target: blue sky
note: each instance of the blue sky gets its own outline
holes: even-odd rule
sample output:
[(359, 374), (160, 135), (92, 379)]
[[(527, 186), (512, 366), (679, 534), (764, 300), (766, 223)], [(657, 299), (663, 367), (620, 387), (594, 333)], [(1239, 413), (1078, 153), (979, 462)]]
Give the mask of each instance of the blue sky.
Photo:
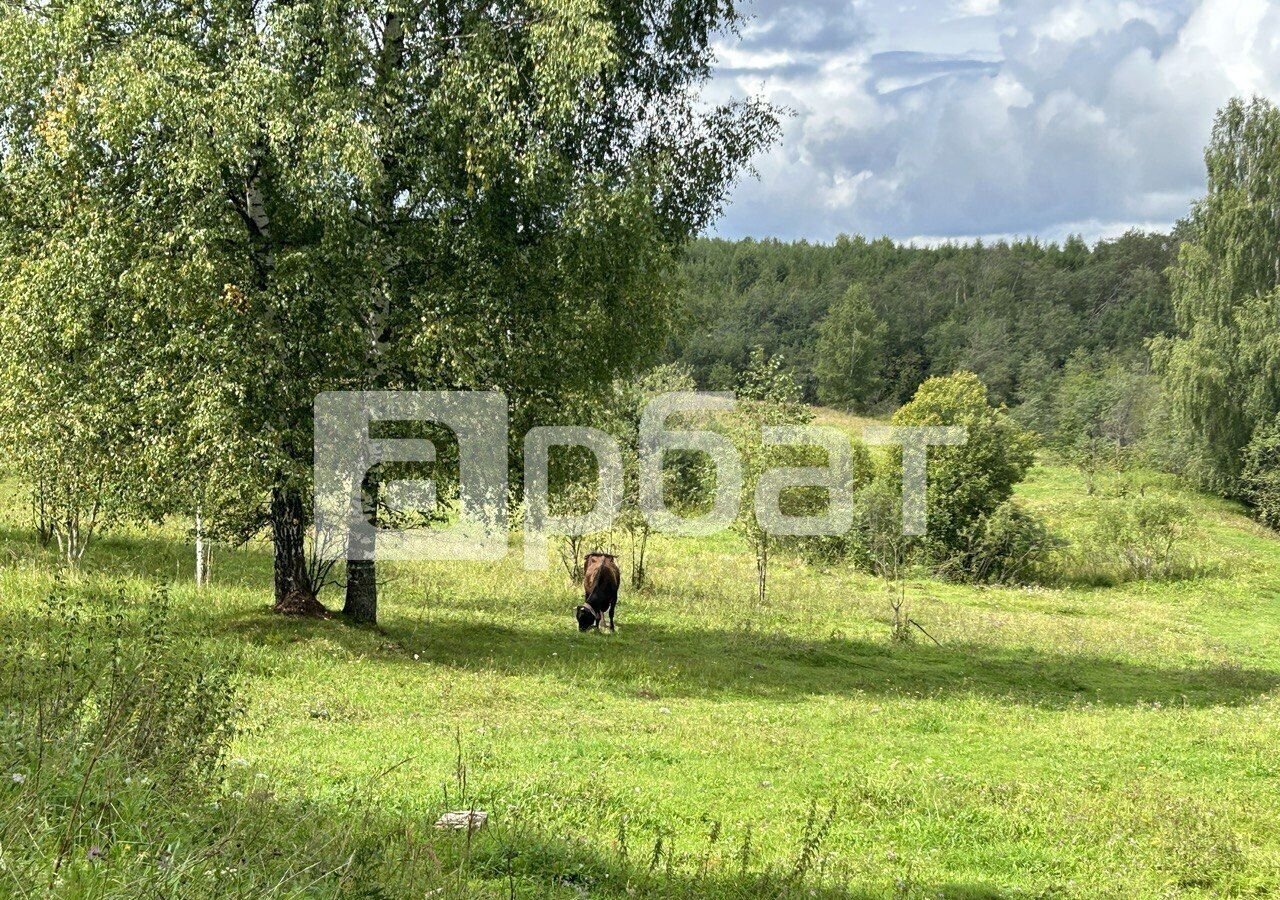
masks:
[(740, 35), (723, 39), (709, 99), (760, 94), (792, 110), (779, 145), (756, 161), (759, 178), (740, 183), (713, 233), (732, 238), (747, 236), (829, 241), (842, 231), (929, 243), (947, 239), (1033, 235), (1056, 240), (1077, 232), (1092, 240), (1137, 227), (1168, 228), (1203, 189), (1202, 153), (1216, 108), (1233, 95), (1261, 94), (1280, 101), (1280, 1), (1266, 0), (755, 0)]

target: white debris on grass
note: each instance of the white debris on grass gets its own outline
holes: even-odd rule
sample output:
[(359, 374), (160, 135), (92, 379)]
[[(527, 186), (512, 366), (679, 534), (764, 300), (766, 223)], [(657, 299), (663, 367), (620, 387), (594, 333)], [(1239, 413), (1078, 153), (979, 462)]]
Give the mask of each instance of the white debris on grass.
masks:
[(435, 827), (440, 829), (465, 830), (475, 831), (487, 825), (488, 813), (481, 811), (471, 810), (467, 811), (446, 812), (436, 821)]

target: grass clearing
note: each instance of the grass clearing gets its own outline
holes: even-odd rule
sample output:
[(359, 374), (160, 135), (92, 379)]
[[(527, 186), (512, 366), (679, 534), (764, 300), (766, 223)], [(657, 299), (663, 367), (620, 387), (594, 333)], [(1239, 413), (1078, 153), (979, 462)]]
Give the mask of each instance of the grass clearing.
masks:
[[(284, 621), (267, 610), (270, 557), (261, 546), (215, 554), (214, 586), (198, 593), (189, 583), (189, 549), (181, 526), (119, 532), (94, 546), (81, 572), (64, 576), (69, 590), (92, 597), (122, 590), (138, 604), (165, 583), (185, 632), (240, 653), (245, 729), (233, 745), (233, 775), (251, 779), (279, 807), (338, 817), (356, 791), (388, 822), (385, 833), (425, 833), (441, 811), (472, 806), (489, 811), (493, 827), (474, 836), (462, 896), (754, 895), (765, 870), (818, 896), (1131, 897), (1262, 895), (1280, 888), (1280, 761), (1280, 540), (1251, 523), (1232, 504), (1185, 494), (1194, 507), (1196, 576), (1176, 581), (983, 589), (919, 579), (908, 584), (911, 612), (941, 643), (891, 644), (888, 598), (878, 581), (844, 568), (822, 570), (779, 559), (766, 605), (753, 601), (753, 562), (732, 536), (654, 541), (648, 590), (623, 592), (617, 634), (577, 634), (570, 612), (577, 596), (561, 570), (525, 573), (515, 552), (500, 565), (388, 565), (380, 629), (354, 629), (338, 621)], [(0, 533), (0, 627), (9, 633), (55, 585), (53, 557), (33, 546), (13, 503)], [(1070, 470), (1040, 466), (1018, 493), (1066, 535), (1086, 528), (1090, 504)], [(1176, 483), (1152, 477), (1146, 489), (1177, 491)]]

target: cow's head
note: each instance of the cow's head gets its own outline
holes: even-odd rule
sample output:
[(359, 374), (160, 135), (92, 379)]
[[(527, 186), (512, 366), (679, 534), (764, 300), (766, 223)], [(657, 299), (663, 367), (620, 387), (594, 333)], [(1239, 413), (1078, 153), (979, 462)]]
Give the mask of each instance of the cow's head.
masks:
[(598, 617), (595, 611), (588, 604), (581, 604), (575, 610), (575, 614), (578, 624), (580, 632), (585, 632), (595, 627), (598, 621)]

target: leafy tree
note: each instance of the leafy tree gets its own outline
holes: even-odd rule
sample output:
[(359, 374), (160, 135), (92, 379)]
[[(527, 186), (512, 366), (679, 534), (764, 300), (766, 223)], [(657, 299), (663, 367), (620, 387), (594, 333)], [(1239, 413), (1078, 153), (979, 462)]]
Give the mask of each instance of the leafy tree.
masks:
[(770, 559), (779, 539), (762, 527), (757, 518), (755, 504), (756, 490), (765, 471), (783, 465), (797, 465), (796, 454), (805, 454), (805, 449), (765, 444), (762, 429), (769, 426), (807, 424), (813, 415), (802, 401), (799, 387), (784, 367), (780, 358), (767, 356), (759, 347), (752, 354), (750, 365), (741, 375), (736, 393), (738, 406), (729, 418), (729, 431), (739, 454), (742, 471), (742, 490), (738, 516), (732, 526), (754, 552), (757, 573), (756, 598), (759, 604), (766, 602)]
[[(636, 379), (615, 381), (613, 391), (618, 428), (613, 433), (620, 439), (624, 476), (623, 502), (617, 526), (626, 538), (626, 558), (631, 586), (638, 589), (645, 586), (647, 577), (648, 547), (651, 530), (649, 523), (640, 506), (639, 467), (639, 441), (641, 418), (647, 404), (656, 397), (669, 392), (684, 392), (696, 390), (688, 368), (675, 364), (664, 364), (650, 370)], [(689, 476), (689, 468), (670, 464), (662, 469), (668, 482), (667, 495), (688, 496), (689, 491), (679, 480)]]
[(831, 309), (820, 325), (816, 354), (815, 368), (818, 384), (818, 398), (824, 403), (834, 405), (852, 405), (862, 409), (870, 408), (876, 398), (886, 327), (875, 314), (864, 286), (854, 283)]
[[(628, 379), (617, 379), (609, 388), (570, 398), (567, 404), (571, 408), (590, 411), (587, 416), (577, 415), (573, 424), (593, 426), (618, 440), (624, 479), (619, 512), (611, 530), (582, 535), (564, 535), (560, 555), (570, 580), (580, 581), (583, 554), (593, 548), (612, 552), (623, 549), (620, 563), (627, 567), (631, 586), (638, 589), (646, 584), (648, 542), (652, 532), (640, 502), (640, 432), (643, 412), (652, 399), (670, 392), (686, 392), (696, 390), (687, 368), (664, 363)], [(601, 483), (597, 476), (598, 461), (586, 449), (553, 450), (548, 461), (550, 511), (556, 516), (581, 515), (594, 507), (600, 497)], [(690, 467), (679, 452), (670, 452), (663, 469), (667, 483), (665, 493), (678, 502), (699, 494), (705, 485), (688, 482), (701, 480), (701, 468)]]
[[(545, 416), (567, 391), (607, 382), (646, 360), (660, 343), (670, 305), (670, 271), (679, 248), (716, 214), (729, 184), (777, 128), (773, 110), (754, 101), (707, 108), (697, 95), (713, 64), (711, 36), (739, 18), (732, 4), (654, 0), (622, 4), (538, 0), (500, 5), (318, 2), (223, 3), (201, 8), (142, 0), (72, 0), (58, 4), (7, 4), (0, 18), (0, 251), (6, 270), (0, 306), (85, 345), (88, 355), (127, 361), (134, 377), (97, 384), (106, 405), (132, 411), (139, 439), (187, 455), (187, 464), (154, 467), (174, 507), (190, 502), (184, 488), (199, 477), (182, 422), (206, 420), (236, 461), (230, 466), (272, 526), (277, 606), (314, 609), (317, 584), (306, 554), (312, 400), (322, 389), (503, 388), (511, 394), (517, 426)], [(68, 320), (61, 273), (76, 259), (130, 327), (95, 330)], [(376, 581), (371, 565), (348, 571), (347, 612), (360, 621), (376, 617)], [(376, 471), (366, 484), (366, 512), (379, 514)], [(7, 351), (22, 345), (17, 332), (1, 337)], [(131, 384), (146, 384), (145, 401), (131, 395)], [(21, 397), (4, 409), (21, 416)]]
[(946, 565), (969, 544), (968, 535), (1012, 495), (1015, 484), (1022, 480), (1034, 460), (1034, 436), (1018, 427), (1001, 407), (990, 405), (987, 389), (974, 373), (962, 372), (950, 376), (932, 378), (923, 383), (912, 400), (896, 412), (891, 421), (896, 426), (961, 426), (968, 430), (966, 444), (931, 448), (928, 468), (927, 533), (923, 540), (925, 554), (936, 565)]
[(1017, 376), (1018, 387), (1015, 395), (1016, 405), (1011, 413), (1019, 424), (1044, 437), (1055, 433), (1056, 423), (1055, 412), (1058, 383), (1061, 373), (1043, 352), (1036, 351), (1019, 361)]
[(1111, 446), (1106, 433), (1110, 411), (1118, 401), (1118, 387), (1098, 369), (1088, 352), (1077, 351), (1068, 361), (1063, 371), (1056, 398), (1054, 446), (1082, 474), (1088, 495), (1094, 493), (1098, 473), (1111, 459)]
[(1280, 529), (1280, 415), (1268, 425), (1257, 430), (1245, 450), (1241, 478), (1243, 496), (1255, 509), (1260, 520), (1272, 529)]
[[(125, 515), (144, 515), (156, 499), (148, 480), (147, 447), (136, 438), (143, 427), (148, 374), (135, 358), (99, 341), (100, 336), (128, 332), (131, 317), (116, 303), (118, 289), (102, 279), (97, 259), (112, 252), (110, 245), (87, 234), (81, 243), (61, 254), (58, 264), (0, 255), (0, 436), (12, 462), (31, 492), (39, 532), (45, 540), (56, 543), (63, 558), (74, 565), (82, 558), (95, 534)], [(48, 317), (41, 315), (55, 299), (59, 308)]]
[(1280, 109), (1260, 98), (1248, 103), (1235, 98), (1219, 111), (1205, 155), (1208, 176), (1207, 195), (1193, 207), (1172, 279), (1177, 336), (1155, 346), (1173, 409), (1197, 442), (1191, 472), (1203, 485), (1227, 494), (1239, 494), (1244, 450), (1259, 428), (1270, 423), (1280, 410), (1280, 337), (1274, 325), (1280, 315), (1280, 163)]

